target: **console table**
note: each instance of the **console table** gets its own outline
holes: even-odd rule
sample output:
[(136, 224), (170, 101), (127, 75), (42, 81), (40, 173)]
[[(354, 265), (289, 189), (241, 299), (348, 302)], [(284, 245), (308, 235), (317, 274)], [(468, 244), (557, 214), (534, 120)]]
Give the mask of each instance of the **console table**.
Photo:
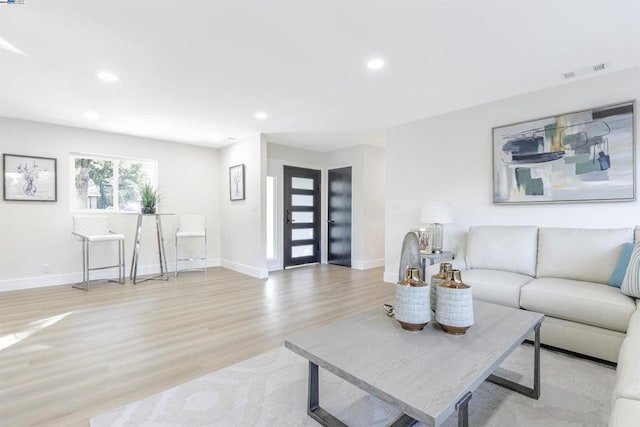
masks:
[[(156, 279), (167, 281), (169, 277), (166, 256), (162, 227), (161, 216), (174, 215), (173, 213), (160, 213), (150, 214), (136, 213), (137, 217), (137, 222), (131, 267), (130, 276), (134, 284)], [(138, 262), (140, 247), (141, 233), (143, 218), (146, 217), (155, 217), (156, 227), (156, 235), (157, 239), (160, 268), (160, 274), (145, 278), (141, 280), (137, 280), (138, 268)]]
[(427, 266), (433, 265), (437, 263), (448, 262), (453, 260), (454, 256), (453, 252), (449, 252), (445, 251), (440, 253), (420, 253), (422, 273), (423, 281), (427, 282), (430, 278), (425, 277), (426, 271)]

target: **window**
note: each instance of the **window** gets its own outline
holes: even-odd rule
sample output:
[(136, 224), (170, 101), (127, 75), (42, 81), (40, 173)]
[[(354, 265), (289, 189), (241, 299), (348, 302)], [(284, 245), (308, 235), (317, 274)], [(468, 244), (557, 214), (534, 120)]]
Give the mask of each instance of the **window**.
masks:
[(133, 159), (78, 153), (72, 153), (71, 157), (73, 190), (72, 195), (72, 210), (79, 210), (136, 211), (140, 209), (140, 188), (142, 184), (149, 183), (156, 188), (157, 176), (157, 162), (153, 160)]

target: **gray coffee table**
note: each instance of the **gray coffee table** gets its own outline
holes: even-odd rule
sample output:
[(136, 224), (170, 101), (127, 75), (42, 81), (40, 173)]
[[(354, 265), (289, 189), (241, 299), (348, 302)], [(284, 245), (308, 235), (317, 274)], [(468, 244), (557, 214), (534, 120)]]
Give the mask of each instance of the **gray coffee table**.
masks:
[[(391, 425), (408, 426), (418, 421), (437, 426), (444, 422), (454, 411), (458, 411), (458, 426), (468, 426), (468, 403), (475, 390), (485, 379), (536, 399), (540, 393), (540, 325), (544, 318), (542, 314), (480, 302), (474, 302), (475, 325), (463, 336), (453, 336), (442, 332), (433, 321), (420, 332), (409, 332), (402, 329), (396, 320), (387, 316), (381, 308), (338, 321), (286, 340), (285, 347), (309, 360), (308, 414), (324, 426), (345, 426), (342, 422), (319, 406), (318, 366), (326, 370), (399, 409), (404, 414)], [(527, 337), (531, 332), (535, 332), (533, 355), (534, 387), (528, 387), (497, 376), (492, 373)]]

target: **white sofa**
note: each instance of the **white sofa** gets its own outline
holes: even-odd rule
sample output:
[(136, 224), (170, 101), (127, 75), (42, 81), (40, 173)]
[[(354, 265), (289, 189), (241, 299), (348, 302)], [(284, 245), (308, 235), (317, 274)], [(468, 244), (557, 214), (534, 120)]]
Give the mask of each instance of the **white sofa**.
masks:
[(637, 308), (632, 317), (627, 330), (627, 336), (624, 340), (620, 349), (616, 375), (616, 379), (612, 401), (612, 409), (610, 418), (609, 427), (637, 427), (640, 423), (640, 300), (636, 300)]
[[(619, 289), (607, 284), (619, 260), (625, 242), (640, 241), (640, 228), (612, 229), (549, 228), (530, 226), (480, 226), (470, 228), (453, 262), (454, 268), (462, 270), (462, 280), (473, 288), (473, 298), (498, 304), (539, 312), (546, 315), (541, 331), (541, 343), (618, 363), (610, 426), (637, 426), (640, 419), (640, 301), (622, 294)], [(438, 265), (430, 267), (428, 274), (435, 274)]]

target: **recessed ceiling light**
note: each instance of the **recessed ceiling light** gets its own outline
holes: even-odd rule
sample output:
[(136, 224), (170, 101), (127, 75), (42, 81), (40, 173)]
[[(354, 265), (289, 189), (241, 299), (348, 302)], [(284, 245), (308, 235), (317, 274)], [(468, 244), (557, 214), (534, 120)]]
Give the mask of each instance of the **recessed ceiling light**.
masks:
[(258, 112), (255, 114), (255, 118), (261, 120), (265, 120), (267, 118), (267, 114), (264, 112)]
[(104, 71), (102, 71), (97, 73), (97, 77), (102, 80), (109, 83), (114, 83), (119, 81), (119, 80), (118, 76), (110, 72)]
[(370, 60), (367, 62), (367, 68), (371, 69), (372, 70), (378, 70), (384, 67), (385, 64), (383, 60), (379, 58), (375, 58)]
[(92, 111), (88, 111), (84, 113), (84, 117), (91, 120), (95, 120), (99, 118), (100, 117), (98, 113)]

